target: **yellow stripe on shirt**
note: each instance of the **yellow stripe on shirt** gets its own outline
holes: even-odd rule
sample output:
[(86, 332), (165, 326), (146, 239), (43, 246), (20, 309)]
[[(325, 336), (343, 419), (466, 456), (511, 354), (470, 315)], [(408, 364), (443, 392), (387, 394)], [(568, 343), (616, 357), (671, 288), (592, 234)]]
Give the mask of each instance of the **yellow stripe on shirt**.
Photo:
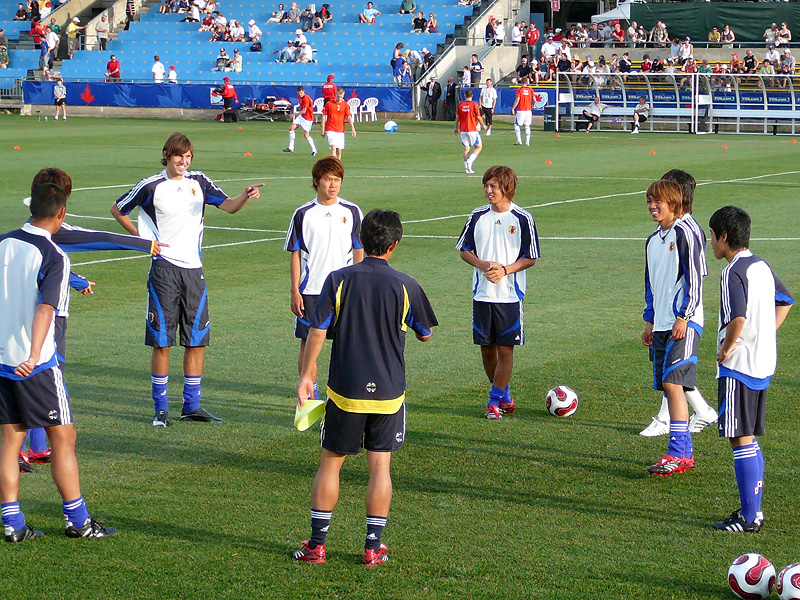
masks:
[(400, 408), (404, 402), (405, 394), (401, 395), (399, 398), (384, 400), (350, 399), (336, 393), (328, 386), (327, 391), (328, 397), (342, 410), (346, 412), (356, 413), (377, 414), (395, 414)]

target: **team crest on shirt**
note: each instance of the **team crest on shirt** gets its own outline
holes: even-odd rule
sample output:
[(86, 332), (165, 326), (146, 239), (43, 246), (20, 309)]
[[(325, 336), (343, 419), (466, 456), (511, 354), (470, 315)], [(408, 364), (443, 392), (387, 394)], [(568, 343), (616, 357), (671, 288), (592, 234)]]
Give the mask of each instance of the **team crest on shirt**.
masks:
[(511, 225), (510, 227), (509, 225), (509, 233), (513, 235), (517, 232), (517, 228), (515, 225)]
[(343, 224), (347, 224), (347, 217), (345, 216), (344, 215), (341, 219), (341, 220)]
[(674, 250), (675, 246), (675, 242), (670, 242), (669, 249), (670, 253), (671, 252)]
[(190, 190), (191, 195), (194, 197), (198, 196), (197, 195), (197, 189), (193, 187)]

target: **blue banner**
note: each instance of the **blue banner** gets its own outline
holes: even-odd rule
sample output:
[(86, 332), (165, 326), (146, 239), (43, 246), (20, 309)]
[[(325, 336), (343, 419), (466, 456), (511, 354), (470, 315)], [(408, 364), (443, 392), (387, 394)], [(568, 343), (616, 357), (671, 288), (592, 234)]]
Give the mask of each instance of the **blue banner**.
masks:
[[(156, 108), (180, 108), (203, 109), (222, 107), (222, 98), (213, 93), (216, 86), (195, 84), (141, 84), (90, 82), (64, 82), (67, 89), (67, 104), (75, 106), (102, 106)], [(345, 100), (354, 97), (364, 100), (370, 97), (378, 98), (377, 112), (412, 112), (411, 87), (345, 87)], [(296, 86), (250, 85), (236, 85), (235, 89), (240, 103), (232, 106), (237, 108), (254, 100), (259, 103), (268, 97), (285, 98), (293, 104), (297, 103)], [(54, 82), (24, 81), (23, 86), (23, 97), (26, 104), (52, 104)], [(321, 86), (306, 86), (306, 91), (312, 98), (321, 97)]]

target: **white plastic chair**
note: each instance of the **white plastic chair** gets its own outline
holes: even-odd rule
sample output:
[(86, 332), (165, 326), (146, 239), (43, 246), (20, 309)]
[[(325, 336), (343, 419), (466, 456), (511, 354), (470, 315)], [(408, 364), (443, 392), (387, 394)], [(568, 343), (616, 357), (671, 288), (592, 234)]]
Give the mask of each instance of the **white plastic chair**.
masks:
[[(377, 98), (371, 97), (364, 100), (363, 104), (360, 109), (359, 120), (366, 120), (377, 121), (376, 109), (379, 102)], [(361, 116), (366, 114), (366, 118)]]
[(315, 99), (313, 104), (314, 118), (315, 122), (317, 122), (317, 117), (319, 116), (321, 121), (322, 110), (324, 106), (325, 100), (323, 97), (318, 97), (320, 98)]
[(351, 114), (354, 121), (361, 121), (360, 112), (360, 107), (361, 103), (360, 99), (356, 97), (352, 97), (347, 101), (350, 108)]

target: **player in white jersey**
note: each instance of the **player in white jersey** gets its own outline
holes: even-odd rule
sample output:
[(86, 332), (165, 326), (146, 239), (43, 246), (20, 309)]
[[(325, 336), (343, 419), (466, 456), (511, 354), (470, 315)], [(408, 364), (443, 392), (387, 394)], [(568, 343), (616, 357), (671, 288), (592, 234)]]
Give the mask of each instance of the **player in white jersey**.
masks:
[(789, 292), (767, 263), (748, 249), (751, 220), (745, 210), (727, 205), (715, 212), (710, 219), (711, 241), (715, 259), (725, 259), (728, 263), (721, 273), (721, 294), (717, 343), (719, 422), (719, 436), (728, 437), (733, 451), (735, 473), (740, 499), (740, 507), (729, 516), (713, 524), (714, 529), (730, 532), (758, 532), (765, 520), (760, 509), (763, 489), (764, 461), (761, 449), (756, 437), (764, 434), (765, 406), (768, 386), (775, 371), (777, 360), (776, 330), (781, 326), (794, 302)]
[[(232, 215), (241, 210), (250, 199), (259, 198), (261, 184), (247, 186), (239, 196), (230, 198), (202, 172), (188, 170), (193, 158), (193, 146), (185, 135), (175, 132), (167, 140), (162, 151), (162, 163), (166, 168), (161, 173), (144, 179), (112, 205), (111, 213), (128, 233), (168, 244), (152, 262), (148, 280), (148, 309), (145, 338), (145, 344), (152, 347), (151, 373), (152, 393), (155, 410), (153, 425), (157, 427), (169, 426), (167, 390), (169, 367), (169, 350), (176, 342), (177, 329), (180, 323), (180, 343), (184, 348), (184, 380), (182, 421), (221, 422), (200, 405), (200, 390), (205, 348), (209, 343), (210, 326), (206, 284), (202, 269), (201, 254), (205, 208), (208, 203)], [(136, 206), (139, 210), (138, 229), (128, 216)]]
[[(295, 336), (301, 340), (298, 368), (302, 368), (305, 346), (309, 331), (309, 324), (325, 279), (332, 272), (363, 260), (364, 252), (359, 238), (363, 213), (357, 205), (338, 197), (344, 175), (344, 169), (341, 161), (333, 156), (318, 160), (312, 168), (312, 184), (317, 193), (316, 198), (298, 208), (294, 213), (288, 230), (284, 249), (292, 253), (290, 267), (291, 310), (296, 316)], [(315, 368), (313, 373), (314, 385), (314, 399), (318, 399)]]
[[(687, 172), (679, 169), (672, 169), (663, 175), (662, 179), (672, 181), (680, 186), (682, 191), (682, 219), (695, 237), (699, 248), (703, 249), (699, 255), (703, 277), (708, 276), (708, 268), (704, 250), (706, 246), (706, 236), (703, 229), (692, 216), (694, 193), (696, 182), (693, 176)], [(689, 421), (689, 433), (698, 433), (717, 420), (717, 413), (705, 400), (697, 387), (685, 391), (686, 398), (694, 412)], [(654, 437), (669, 434), (669, 414), (668, 401), (666, 395), (662, 395), (662, 403), (659, 411), (652, 421), (640, 434), (645, 437)]]
[(684, 391), (695, 387), (699, 346), (703, 323), (701, 246), (681, 216), (682, 208), (682, 192), (679, 185), (670, 181), (658, 180), (647, 189), (647, 206), (652, 218), (659, 226), (646, 243), (645, 294), (646, 306), (644, 312), (645, 329), (642, 335), (642, 342), (649, 347), (653, 363), (654, 389), (664, 392), (668, 399), (670, 419), (670, 434), (667, 452), (649, 470), (652, 474), (664, 476), (683, 472), (695, 466), (691, 437), (688, 428), (688, 406)]
[(503, 414), (515, 413), (515, 405), (510, 393), (509, 383), (512, 372), (514, 346), (524, 344), (523, 300), (526, 292), (526, 270), (535, 264), (540, 255), (537, 230), (532, 215), (513, 203), (518, 178), (513, 170), (505, 166), (493, 166), (484, 173), (482, 181), (489, 204), (476, 209), (471, 213), (456, 245), (462, 259), (474, 267), (473, 282), (473, 342), (480, 346), (484, 369), (491, 384), (489, 400), (483, 415), (489, 420), (501, 420)]

